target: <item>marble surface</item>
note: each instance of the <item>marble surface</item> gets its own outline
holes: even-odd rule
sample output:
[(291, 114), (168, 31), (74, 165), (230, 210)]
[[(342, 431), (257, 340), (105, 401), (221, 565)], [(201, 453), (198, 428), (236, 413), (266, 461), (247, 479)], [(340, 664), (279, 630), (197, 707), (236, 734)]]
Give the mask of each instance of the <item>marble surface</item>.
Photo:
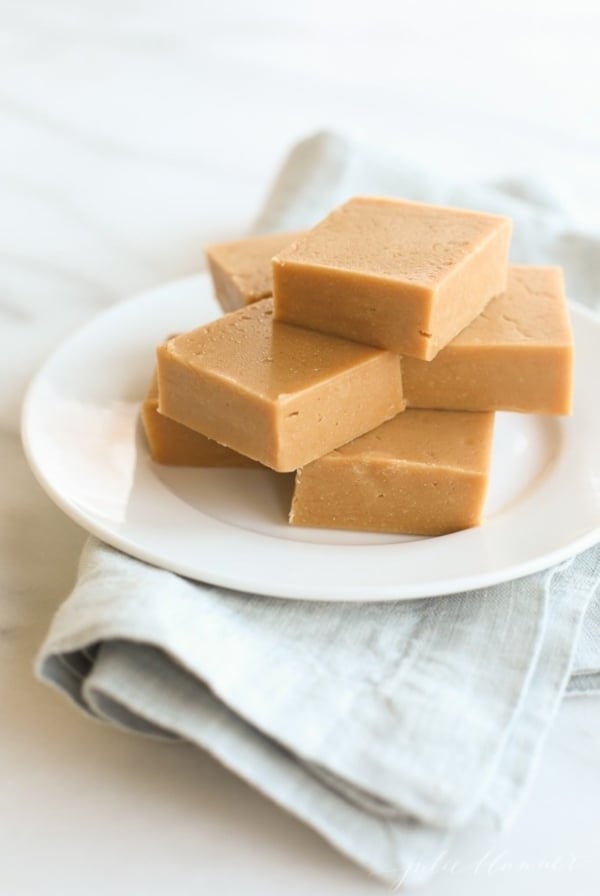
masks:
[[(84, 534), (42, 494), (25, 465), (18, 437), (19, 409), (27, 381), (44, 357), (81, 321), (137, 290), (202, 268), (202, 242), (237, 234), (249, 225), (285, 151), (299, 137), (324, 126), (401, 148), (404, 155), (461, 179), (541, 182), (582, 226), (600, 228), (599, 20), (591, 4), (580, 2), (398, 3), (373, 0), (365, 21), (363, 5), (352, 1), (296, 4), (172, 1), (58, 0), (0, 0), (0, 334), (0, 455), (3, 475), (0, 496), (0, 891), (7, 896), (81, 892), (118, 894), (209, 891), (215, 893), (376, 893), (384, 890), (311, 832), (192, 748), (137, 739), (89, 721), (32, 679), (32, 661), (52, 614), (72, 583)], [(423, 892), (437, 896), (460, 894), (596, 893), (600, 884), (597, 837), (600, 796), (600, 699), (565, 702), (549, 739), (536, 780), (511, 831), (499, 835), (489, 831), (465, 832)]]

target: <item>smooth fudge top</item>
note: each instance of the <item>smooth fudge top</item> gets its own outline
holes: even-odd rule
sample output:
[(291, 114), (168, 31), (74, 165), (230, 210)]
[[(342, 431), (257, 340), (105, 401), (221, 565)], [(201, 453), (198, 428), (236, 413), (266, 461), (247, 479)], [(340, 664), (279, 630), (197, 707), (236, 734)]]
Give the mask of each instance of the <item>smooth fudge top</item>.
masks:
[(489, 303), (481, 314), (451, 342), (448, 347), (516, 345), (531, 346), (569, 346), (572, 342), (572, 334), (568, 311), (564, 295), (563, 270), (559, 267), (513, 266), (509, 268), (507, 291)]
[(371, 197), (355, 197), (333, 211), (316, 227), (277, 253), (275, 261), (280, 264), (296, 262), (404, 282), (425, 287), (434, 287), (447, 276), (472, 252), (501, 228), (511, 228), (509, 219), (500, 216), (395, 199)]
[(494, 417), (492, 412), (474, 413), (470, 412), (410, 409), (332, 452), (349, 458), (356, 457), (377, 459), (478, 473), (486, 470), (489, 462), (490, 438)]
[(358, 364), (377, 359), (388, 353), (379, 349), (273, 320), (273, 299), (265, 299), (225, 316), (205, 326), (178, 336), (167, 343), (166, 350), (173, 357), (178, 357), (189, 366), (227, 381), (241, 392), (245, 391), (272, 401), (284, 399), (289, 395), (321, 384), (323, 380), (351, 370)]

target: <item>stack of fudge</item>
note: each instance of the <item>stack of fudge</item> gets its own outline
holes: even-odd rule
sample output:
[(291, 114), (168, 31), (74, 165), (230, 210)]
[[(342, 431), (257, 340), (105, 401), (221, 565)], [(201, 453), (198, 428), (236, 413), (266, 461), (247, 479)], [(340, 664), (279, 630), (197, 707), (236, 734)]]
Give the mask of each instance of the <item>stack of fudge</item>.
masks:
[(383, 198), (357, 197), (340, 206), (310, 231), (265, 236), (206, 247), (217, 299), (226, 313), (214, 322), (166, 340), (157, 350), (157, 372), (143, 405), (142, 417), (153, 460), (162, 463), (214, 466), (263, 465), (281, 473), (295, 471), (295, 484), (289, 520), (292, 525), (436, 536), (480, 524), (488, 480), (495, 410), (568, 415), (571, 406), (573, 345), (561, 271), (553, 267), (508, 266), (511, 221), (496, 215)]

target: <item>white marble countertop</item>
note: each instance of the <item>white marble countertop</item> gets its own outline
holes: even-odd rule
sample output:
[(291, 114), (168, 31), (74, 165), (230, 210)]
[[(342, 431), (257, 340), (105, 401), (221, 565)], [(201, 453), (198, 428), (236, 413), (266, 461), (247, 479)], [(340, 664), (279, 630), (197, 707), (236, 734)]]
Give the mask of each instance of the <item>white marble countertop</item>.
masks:
[[(503, 180), (525, 177), (550, 183), (558, 199), (582, 225), (600, 227), (599, 15), (588, 2), (382, 2), (360, 3), (246, 4), (242, 0), (149, 2), (0, 0), (0, 321), (3, 351), (0, 384), (0, 454), (3, 474), (0, 498), (0, 892), (4, 895), (138, 893), (377, 893), (385, 890), (297, 822), (196, 750), (138, 739), (89, 721), (32, 679), (32, 661), (51, 617), (73, 580), (83, 533), (46, 499), (26, 467), (18, 439), (19, 408), (27, 381), (43, 358), (80, 322), (136, 290), (201, 269), (203, 242), (236, 235), (250, 223), (286, 149), (298, 137), (325, 126), (400, 148), (404, 155), (459, 179)], [(423, 890), (429, 896), (461, 894), (596, 893), (600, 885), (597, 851), (600, 796), (600, 699), (566, 702), (547, 743), (537, 778), (512, 831), (497, 836), (487, 831), (465, 834)]]

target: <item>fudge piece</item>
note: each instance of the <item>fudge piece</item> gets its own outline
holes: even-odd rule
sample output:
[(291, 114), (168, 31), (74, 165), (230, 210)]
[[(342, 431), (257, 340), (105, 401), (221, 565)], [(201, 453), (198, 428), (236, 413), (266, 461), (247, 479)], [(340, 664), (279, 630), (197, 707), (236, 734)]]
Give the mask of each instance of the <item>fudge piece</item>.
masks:
[(294, 243), (278, 252), (273, 261), (273, 290), (276, 319), (429, 360), (480, 313), (491, 299), (506, 289), (508, 251), (511, 226), (509, 218), (392, 199), (360, 197), (349, 200)]
[(562, 272), (559, 268), (518, 266), (510, 268), (507, 291), (489, 303), (484, 312), (430, 362), (404, 357), (402, 366), (404, 392), (408, 405), (416, 407), (464, 410), (502, 410), (552, 414), (569, 414), (571, 409), (573, 350), (572, 336), (564, 292)]
[(393, 353), (282, 323), (273, 323), (272, 299), (266, 299), (229, 314), (205, 326), (169, 340), (157, 350), (160, 413), (280, 472), (292, 471), (393, 417), (404, 408), (399, 357)]
[(216, 297), (224, 311), (231, 311), (272, 295), (272, 270), (271, 259), (279, 251), (304, 233), (300, 231), (265, 235), (230, 242), (210, 244), (205, 247), (205, 253), (213, 283)]
[(454, 412), (409, 409), (383, 425), (297, 471), (290, 521), (293, 525), (420, 535), (441, 535), (480, 524), (486, 491), (493, 430), (493, 413)]
[(256, 462), (209, 439), (199, 433), (189, 429), (159, 413), (158, 408), (158, 387), (155, 373), (142, 404), (141, 417), (152, 460), (161, 464), (185, 466), (214, 467), (224, 467), (231, 466), (240, 467), (257, 466)]

